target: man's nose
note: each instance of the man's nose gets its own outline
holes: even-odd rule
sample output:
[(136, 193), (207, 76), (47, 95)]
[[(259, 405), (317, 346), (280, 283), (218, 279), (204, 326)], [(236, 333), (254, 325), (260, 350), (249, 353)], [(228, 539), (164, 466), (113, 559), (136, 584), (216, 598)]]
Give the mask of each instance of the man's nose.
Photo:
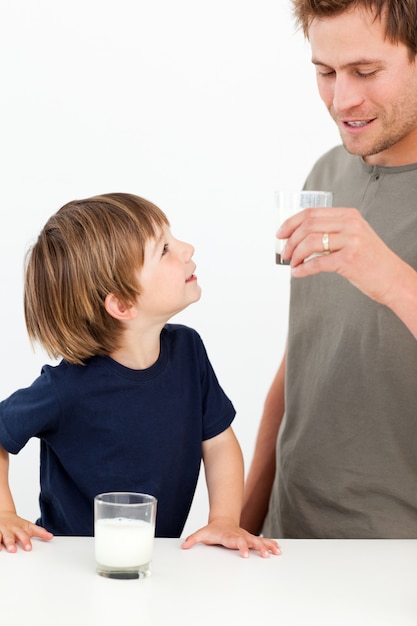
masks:
[(333, 110), (340, 116), (348, 111), (356, 108), (362, 104), (364, 100), (362, 90), (353, 77), (344, 75), (339, 75), (335, 77), (333, 97)]

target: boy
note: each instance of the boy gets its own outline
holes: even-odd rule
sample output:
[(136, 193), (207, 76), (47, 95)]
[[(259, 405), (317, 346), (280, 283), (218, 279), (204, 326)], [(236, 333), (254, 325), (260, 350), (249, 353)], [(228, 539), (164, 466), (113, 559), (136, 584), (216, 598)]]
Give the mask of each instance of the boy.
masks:
[[(68, 203), (49, 219), (27, 258), (24, 301), (26, 323), (31, 341), (38, 341), (52, 358), (63, 357), (56, 367), (45, 365), (41, 374), (28, 389), (19, 390), (0, 404), (0, 541), (10, 553), (16, 551), (18, 542), (26, 551), (31, 549), (31, 536), (47, 540), (56, 535), (93, 535), (93, 497), (103, 491), (139, 491), (154, 494), (158, 500), (156, 535), (179, 537), (188, 515), (197, 481), (202, 457), (205, 467), (210, 503), (209, 524), (186, 539), (182, 546), (187, 549), (200, 542), (238, 549), (243, 557), (254, 547), (263, 556), (280, 553), (275, 541), (253, 536), (238, 526), (243, 485), (243, 464), (240, 448), (230, 425), (236, 412), (220, 387), (197, 332), (182, 325), (167, 324), (168, 319), (201, 297), (195, 271), (192, 246), (173, 238), (165, 214), (148, 201), (129, 194), (114, 193)], [(40, 517), (36, 525), (18, 517), (8, 483), (8, 453), (17, 453), (34, 435), (41, 440), (41, 470)]]

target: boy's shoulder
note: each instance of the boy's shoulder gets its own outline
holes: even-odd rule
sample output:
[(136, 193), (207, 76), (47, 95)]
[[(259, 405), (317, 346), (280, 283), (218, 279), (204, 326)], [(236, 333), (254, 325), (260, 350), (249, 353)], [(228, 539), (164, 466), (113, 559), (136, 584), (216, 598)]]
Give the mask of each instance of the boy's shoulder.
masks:
[(174, 335), (175, 334), (180, 334), (200, 337), (199, 333), (193, 328), (182, 324), (174, 323), (170, 323), (165, 325), (163, 329), (163, 333)]
[(177, 347), (181, 345), (185, 348), (190, 347), (196, 348), (204, 351), (204, 346), (203, 341), (198, 331), (191, 327), (181, 324), (169, 323), (164, 326), (161, 336), (163, 341), (167, 342), (169, 344), (175, 344)]
[[(58, 363), (53, 365), (47, 364), (42, 367), (40, 379), (43, 379), (44, 384), (50, 384), (54, 387), (65, 388), (70, 388), (76, 385), (88, 385), (90, 380), (95, 380), (96, 376), (104, 370), (121, 368), (105, 355), (101, 356), (96, 355), (88, 359), (81, 365), (73, 364), (68, 362), (63, 359)], [(194, 328), (181, 324), (171, 323), (165, 325), (162, 330), (161, 338), (164, 349), (169, 351), (163, 354), (172, 354), (184, 356), (193, 353), (201, 355), (205, 353), (205, 348), (202, 340), (198, 332)]]

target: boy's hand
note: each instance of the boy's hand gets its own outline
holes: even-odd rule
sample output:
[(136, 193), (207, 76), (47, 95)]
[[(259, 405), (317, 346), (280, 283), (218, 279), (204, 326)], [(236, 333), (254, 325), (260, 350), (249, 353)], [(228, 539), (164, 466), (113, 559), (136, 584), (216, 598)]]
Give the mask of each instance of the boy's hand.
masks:
[(17, 552), (17, 544), (20, 544), (25, 551), (29, 551), (32, 549), (31, 538), (36, 537), (45, 540), (49, 540), (53, 538), (52, 534), (42, 527), (21, 518), (12, 512), (0, 512), (0, 551), (3, 544), (8, 552), (13, 553)]
[(188, 549), (199, 543), (203, 543), (207, 545), (222, 545), (227, 548), (238, 550), (243, 558), (247, 558), (251, 549), (258, 551), (261, 557), (268, 558), (271, 554), (280, 555), (281, 551), (279, 545), (275, 540), (263, 538), (253, 535), (236, 525), (233, 521), (226, 519), (216, 519), (186, 538), (182, 545), (182, 549)]

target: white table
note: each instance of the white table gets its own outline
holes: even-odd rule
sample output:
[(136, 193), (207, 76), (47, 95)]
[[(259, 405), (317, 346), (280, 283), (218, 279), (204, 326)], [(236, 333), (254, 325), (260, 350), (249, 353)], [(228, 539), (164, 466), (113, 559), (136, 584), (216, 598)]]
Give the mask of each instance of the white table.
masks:
[(50, 542), (33, 541), (33, 552), (9, 554), (3, 549), (0, 553), (0, 626), (87, 626), (91, 625), (226, 626), (264, 625), (287, 626), (417, 626), (417, 540), (281, 540), (282, 556), (263, 559), (253, 552), (248, 560), (241, 558), (238, 553), (218, 547), (197, 546), (188, 551), (181, 550), (181, 541), (176, 539), (156, 539), (151, 577), (143, 580), (113, 580), (100, 577), (95, 572), (93, 538), (60, 538), (56, 537)]

